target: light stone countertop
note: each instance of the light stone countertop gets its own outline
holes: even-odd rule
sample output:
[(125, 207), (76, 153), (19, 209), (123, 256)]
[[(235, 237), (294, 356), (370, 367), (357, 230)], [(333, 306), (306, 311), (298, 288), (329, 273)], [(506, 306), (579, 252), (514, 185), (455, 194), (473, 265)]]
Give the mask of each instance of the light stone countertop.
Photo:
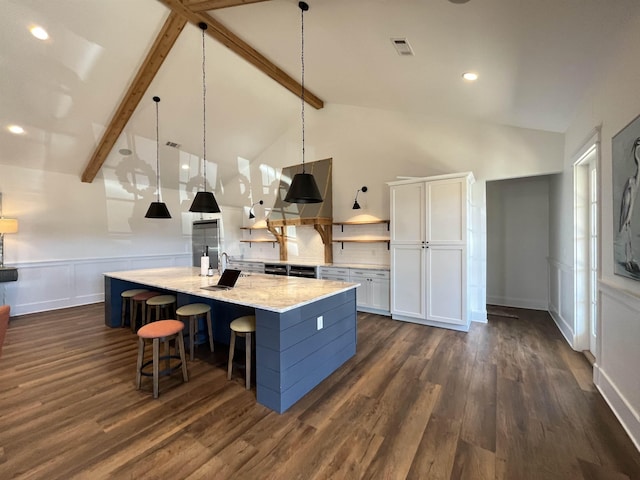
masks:
[(218, 274), (211, 277), (200, 277), (200, 269), (196, 267), (171, 267), (103, 273), (108, 277), (172, 291), (195, 295), (241, 305), (282, 313), (349, 290), (361, 285), (356, 283), (251, 273), (241, 275), (233, 289), (214, 291), (201, 289), (203, 287), (216, 284), (220, 278)]
[(388, 265), (363, 264), (347, 263), (329, 263), (305, 261), (292, 261), (270, 260), (251, 259), (245, 258), (243, 259), (232, 257), (229, 260), (230, 263), (238, 262), (239, 263), (245, 262), (250, 263), (259, 263), (273, 265), (285, 265), (308, 266), (342, 268), (349, 268), (375, 270), (390, 270), (390, 266)]

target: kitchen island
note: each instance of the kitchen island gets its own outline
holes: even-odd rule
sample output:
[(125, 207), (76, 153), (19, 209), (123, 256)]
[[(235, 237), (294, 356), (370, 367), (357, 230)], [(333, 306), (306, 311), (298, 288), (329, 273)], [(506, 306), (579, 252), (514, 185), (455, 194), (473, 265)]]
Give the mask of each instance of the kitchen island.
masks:
[(177, 306), (198, 302), (211, 304), (215, 341), (229, 343), (229, 323), (240, 315), (256, 314), (256, 391), (258, 403), (282, 413), (355, 354), (357, 333), (356, 294), (357, 283), (257, 274), (241, 276), (232, 290), (207, 290), (203, 288), (217, 283), (219, 276), (202, 277), (197, 267), (173, 267), (105, 273), (105, 324), (110, 327), (120, 327), (121, 294), (124, 290), (145, 287), (177, 295)]

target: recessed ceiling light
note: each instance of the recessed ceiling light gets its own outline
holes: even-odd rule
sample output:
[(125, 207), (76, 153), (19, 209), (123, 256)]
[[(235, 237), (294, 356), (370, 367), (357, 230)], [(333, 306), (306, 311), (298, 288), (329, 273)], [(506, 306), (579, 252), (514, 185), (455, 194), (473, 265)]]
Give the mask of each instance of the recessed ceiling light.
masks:
[(132, 153), (132, 151), (130, 149), (126, 148), (122, 148), (118, 151), (121, 155), (126, 156), (131, 155)]
[(478, 74), (473, 72), (464, 72), (462, 76), (464, 80), (469, 81), (476, 81), (478, 78)]
[(18, 125), (10, 125), (8, 128), (9, 131), (14, 134), (24, 134), (25, 132), (24, 128)]
[(31, 34), (38, 39), (42, 40), (46, 40), (50, 37), (49, 36), (46, 30), (43, 28), (39, 26), (34, 26), (30, 28), (30, 30)]
[(180, 167), (184, 170), (189, 170), (189, 166), (188, 164), (184, 164)]
[(468, 2), (470, 0), (449, 0), (450, 3), (459, 4), (463, 4)]

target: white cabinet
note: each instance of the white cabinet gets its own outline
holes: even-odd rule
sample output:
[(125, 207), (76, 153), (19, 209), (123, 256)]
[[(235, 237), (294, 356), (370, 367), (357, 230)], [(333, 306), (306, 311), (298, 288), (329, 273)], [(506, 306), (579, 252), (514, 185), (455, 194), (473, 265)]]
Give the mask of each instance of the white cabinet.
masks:
[(227, 264), (228, 268), (240, 269), (243, 273), (264, 273), (264, 263), (256, 261), (236, 260), (231, 259)]
[(389, 304), (390, 306), (390, 297), (389, 270), (385, 269), (353, 268), (347, 267), (321, 266), (318, 270), (318, 274), (321, 279), (351, 282), (360, 284), (357, 290), (357, 310), (360, 311), (385, 315), (390, 315)]
[(389, 293), (390, 284), (389, 283), (389, 271), (385, 270), (357, 269), (350, 269), (350, 281), (356, 283), (361, 283), (357, 290), (357, 307), (359, 311), (389, 315), (390, 298)]
[(468, 245), (470, 238), (469, 218), (470, 188), (473, 178), (471, 172), (393, 182), (389, 183), (391, 190), (391, 301), (390, 310), (394, 319), (464, 330), (469, 330), (469, 317), (467, 309)]

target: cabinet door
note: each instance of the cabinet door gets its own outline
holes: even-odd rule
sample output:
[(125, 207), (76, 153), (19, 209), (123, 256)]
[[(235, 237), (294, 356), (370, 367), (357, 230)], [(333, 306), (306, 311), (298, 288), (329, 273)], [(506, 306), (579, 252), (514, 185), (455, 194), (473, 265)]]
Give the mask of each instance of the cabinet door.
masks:
[(421, 319), (426, 319), (426, 301), (425, 294), (426, 290), (425, 263), (425, 254), (427, 250), (424, 245), (418, 244), (392, 245), (391, 250), (392, 277), (391, 284), (391, 314)]
[(373, 308), (386, 311), (389, 311), (390, 297), (390, 286), (388, 278), (379, 278), (375, 277), (369, 279), (370, 287), (370, 306)]
[(427, 296), (428, 302), (426, 319), (434, 321), (456, 324), (466, 324), (466, 294), (465, 290), (466, 274), (465, 247), (456, 245), (441, 246), (437, 245), (430, 245), (426, 248), (427, 280)]
[(466, 236), (466, 178), (430, 182), (426, 183), (426, 203), (427, 207), (426, 218), (426, 241), (430, 243), (464, 243)]
[(425, 183), (414, 183), (410, 184), (393, 186), (390, 192), (391, 214), (390, 237), (392, 242), (420, 242), (424, 240), (425, 228)]

